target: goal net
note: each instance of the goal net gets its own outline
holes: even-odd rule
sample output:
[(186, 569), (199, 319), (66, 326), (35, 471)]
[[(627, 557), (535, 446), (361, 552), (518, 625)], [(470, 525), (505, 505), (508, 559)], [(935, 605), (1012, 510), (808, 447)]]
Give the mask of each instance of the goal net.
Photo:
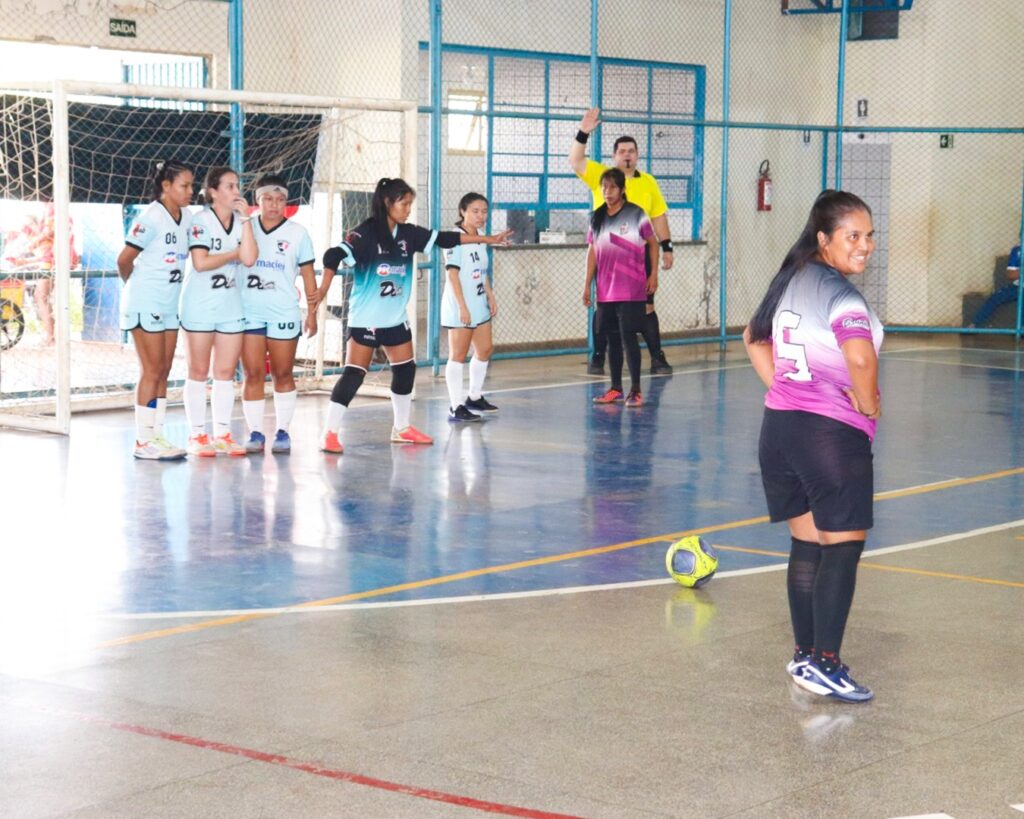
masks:
[[(207, 168), (216, 165), (242, 165), (242, 187), (251, 192), (256, 178), (265, 173), (281, 174), (289, 182), (289, 217), (303, 225), (313, 238), (318, 278), (323, 251), (369, 215), (370, 199), (378, 177), (399, 175), (416, 180), (416, 104), (398, 100), (338, 99), (243, 92), (60, 82), (53, 84), (24, 84), (0, 89), (0, 424), (67, 433), (72, 411), (131, 406), (138, 367), (131, 341), (118, 330), (120, 283), (116, 267), (127, 223), (148, 204), (155, 161), (174, 159), (193, 166), (198, 186)], [(343, 363), (348, 289), (345, 277), (338, 276), (320, 313), (318, 335), (299, 340), (295, 376), (301, 392), (329, 388)], [(176, 401), (186, 372), (184, 338), (179, 338), (168, 400)], [(366, 393), (387, 395), (382, 376), (370, 373)], [(408, 320), (417, 328), (417, 290), (414, 283)]]

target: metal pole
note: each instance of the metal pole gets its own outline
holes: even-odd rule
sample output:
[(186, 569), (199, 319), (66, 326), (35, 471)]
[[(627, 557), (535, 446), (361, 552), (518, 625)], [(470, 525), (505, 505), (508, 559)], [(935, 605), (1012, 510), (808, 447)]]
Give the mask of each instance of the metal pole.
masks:
[(730, 97), (731, 43), (731, 30), (732, 0), (725, 0), (723, 31), (723, 100), (722, 119), (725, 124), (722, 131), (722, 150), (720, 194), (719, 262), (720, 268), (720, 345), (724, 350), (727, 333), (727, 242), (729, 137)]
[[(590, 77), (591, 107), (598, 107), (600, 103), (601, 84), (600, 79), (599, 44), (599, 26), (598, 22), (599, 0), (591, 0), (590, 41)], [(595, 352), (595, 344), (593, 326), (596, 307), (593, 302), (587, 312), (587, 335), (588, 365)], [(601, 131), (600, 127), (595, 131), (592, 146), (592, 156), (596, 161), (600, 156), (600, 149)]]
[[(328, 119), (330, 130), (328, 142), (329, 147), (328, 168), (325, 243), (328, 247), (333, 246), (334, 214), (336, 187), (338, 140), (338, 129), (340, 125), (340, 118), (338, 109), (332, 107)], [(326, 297), (317, 308), (318, 332), (317, 336), (314, 379), (319, 386), (324, 375), (324, 364), (326, 333), (327, 302)], [(342, 354), (339, 358), (343, 359), (346, 340), (342, 339), (341, 346)]]
[(68, 103), (66, 87), (61, 80), (55, 80), (53, 89), (52, 144), (54, 222), (54, 257), (55, 335), (57, 354), (57, 382), (56, 386), (55, 431), (67, 435), (70, 430), (70, 400), (71, 396), (69, 291), (70, 287), (70, 167)]
[(837, 90), (836, 131), (835, 188), (841, 190), (842, 184), (843, 135), (844, 117), (845, 74), (846, 46), (848, 32), (849, 0), (842, 0), (838, 65)]
[[(441, 193), (442, 81), (442, 0), (430, 0), (430, 39), (429, 46), (431, 113), (429, 185), (430, 196), (428, 222), (433, 229), (440, 225)], [(427, 316), (427, 333), (428, 355), (435, 377), (440, 371), (440, 270), (436, 251), (432, 256), (429, 277)]]
[[(419, 114), (415, 107), (411, 107), (402, 113), (402, 142), (401, 175), (411, 185), (415, 187), (418, 183), (418, 169), (417, 165), (418, 153), (417, 133), (419, 124)], [(410, 284), (412, 291), (410, 297), (411, 308), (409, 318), (415, 353), (418, 362), (421, 350), (418, 346), (418, 276), (419, 266), (411, 272)]]
[[(243, 0), (230, 0), (229, 11), (229, 51), (230, 89), (235, 90), (242, 90), (244, 86), (244, 39), (243, 16)], [(244, 115), (239, 103), (233, 102), (230, 107), (229, 144), (229, 163), (241, 175), (244, 171)]]
[[(1017, 306), (1016, 329), (1016, 335), (1018, 339), (1024, 334), (1024, 301), (1024, 276), (1018, 275), (1018, 289)], [(1024, 250), (1024, 188), (1022, 188), (1022, 205), (1020, 230), (1018, 236), (1018, 240), (1023, 252)]]

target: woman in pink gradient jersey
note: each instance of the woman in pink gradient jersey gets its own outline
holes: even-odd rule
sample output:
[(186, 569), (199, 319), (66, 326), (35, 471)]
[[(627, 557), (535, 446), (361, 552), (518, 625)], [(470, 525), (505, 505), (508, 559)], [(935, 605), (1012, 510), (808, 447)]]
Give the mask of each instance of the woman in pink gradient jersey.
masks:
[(760, 465), (771, 521), (787, 521), (792, 539), (787, 584), (796, 649), (787, 669), (795, 683), (812, 692), (850, 702), (870, 701), (872, 690), (855, 682), (838, 655), (853, 597), (858, 563), (872, 522), (873, 470), (871, 445), (881, 410), (877, 354), (884, 333), (879, 319), (847, 277), (864, 271), (875, 245), (871, 211), (861, 199), (847, 192), (827, 190), (817, 197), (803, 232), (789, 251), (743, 336), (754, 369), (768, 389), (759, 448)]

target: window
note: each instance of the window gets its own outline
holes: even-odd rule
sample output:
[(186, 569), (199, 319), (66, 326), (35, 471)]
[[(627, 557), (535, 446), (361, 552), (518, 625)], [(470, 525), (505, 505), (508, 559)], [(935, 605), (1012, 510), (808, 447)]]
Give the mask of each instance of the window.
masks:
[(486, 149), (486, 124), (483, 114), (486, 109), (485, 95), (481, 92), (470, 90), (454, 90), (449, 92), (447, 102), (447, 109), (471, 112), (464, 114), (450, 114), (448, 118), (448, 151), (452, 153), (484, 156)]

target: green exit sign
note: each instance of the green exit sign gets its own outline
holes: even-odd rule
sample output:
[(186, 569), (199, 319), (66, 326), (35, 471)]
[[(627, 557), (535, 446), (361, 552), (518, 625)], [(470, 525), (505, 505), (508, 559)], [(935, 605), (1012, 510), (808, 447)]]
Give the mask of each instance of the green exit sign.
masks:
[(127, 37), (136, 38), (136, 23), (134, 20), (109, 18), (109, 35), (119, 37)]
[(940, 134), (940, 138), (939, 145), (940, 149), (949, 149), (953, 148), (954, 142), (954, 134)]

